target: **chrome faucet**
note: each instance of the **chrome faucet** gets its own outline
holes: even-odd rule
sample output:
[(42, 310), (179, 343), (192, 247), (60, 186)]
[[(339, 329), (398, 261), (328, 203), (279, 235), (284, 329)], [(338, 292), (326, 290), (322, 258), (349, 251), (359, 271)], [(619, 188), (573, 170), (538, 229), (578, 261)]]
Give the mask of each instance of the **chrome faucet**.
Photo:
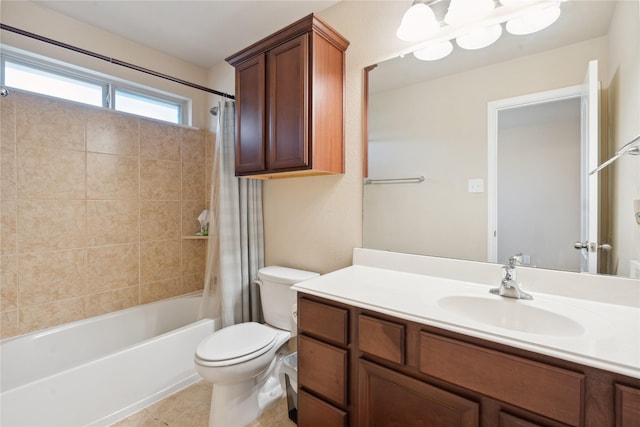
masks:
[(509, 265), (502, 265), (502, 279), (500, 287), (490, 289), (490, 293), (506, 297), (518, 299), (533, 300), (532, 296), (521, 289), (516, 278), (516, 265), (518, 265), (519, 258), (517, 254), (509, 258)]

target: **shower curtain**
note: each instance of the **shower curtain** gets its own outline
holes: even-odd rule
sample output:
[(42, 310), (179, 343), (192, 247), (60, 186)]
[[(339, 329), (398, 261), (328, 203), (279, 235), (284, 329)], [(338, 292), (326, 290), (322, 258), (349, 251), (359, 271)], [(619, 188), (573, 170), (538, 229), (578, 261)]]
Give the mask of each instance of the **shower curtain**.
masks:
[(202, 315), (209, 317), (220, 317), (223, 327), (243, 322), (260, 320), (260, 310), (257, 286), (255, 282), (258, 270), (264, 266), (264, 248), (262, 202), (262, 181), (235, 177), (234, 137), (235, 133), (235, 105), (233, 101), (219, 101), (218, 118), (212, 168), (210, 204), (210, 221)]

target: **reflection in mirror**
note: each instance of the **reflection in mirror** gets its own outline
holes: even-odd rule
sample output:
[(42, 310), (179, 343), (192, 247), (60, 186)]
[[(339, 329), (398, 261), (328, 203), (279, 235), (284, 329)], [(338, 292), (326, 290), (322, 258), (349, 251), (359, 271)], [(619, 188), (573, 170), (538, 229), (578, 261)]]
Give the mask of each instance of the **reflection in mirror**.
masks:
[[(640, 277), (640, 228), (635, 221), (633, 203), (640, 198), (640, 156), (624, 156), (589, 180), (589, 165), (602, 163), (640, 132), (640, 20), (639, 1), (572, 1), (562, 2), (562, 16), (549, 28), (528, 36), (503, 35), (494, 45), (475, 52), (456, 48), (451, 55), (439, 61), (420, 62), (412, 54), (382, 62), (368, 70), (367, 117), (367, 178), (373, 182), (364, 185), (363, 244), (368, 248), (481, 261), (504, 262), (511, 255), (521, 254), (520, 263), (536, 267)], [(510, 111), (501, 110), (495, 123), (490, 122), (489, 106), (537, 94), (585, 88), (585, 73), (593, 60), (598, 61), (600, 108), (596, 141), (599, 158), (588, 158), (584, 140), (588, 126), (585, 94), (567, 97), (575, 108), (569, 113), (543, 112), (519, 108), (524, 115), (509, 118)], [(489, 134), (496, 125), (496, 141), (511, 140), (511, 146), (499, 144), (492, 159)], [(590, 190), (594, 200), (595, 214), (583, 208)], [(588, 216), (597, 217), (595, 232), (588, 233)], [(533, 126), (534, 113), (546, 118), (546, 124)], [(377, 179), (421, 178), (425, 180), (385, 182)], [(572, 206), (559, 209), (551, 196)], [(505, 120), (519, 120), (522, 126), (517, 130)], [(552, 126), (562, 128), (561, 133), (550, 134)], [(563, 151), (544, 152), (543, 148)], [(512, 212), (499, 207), (506, 204)]]

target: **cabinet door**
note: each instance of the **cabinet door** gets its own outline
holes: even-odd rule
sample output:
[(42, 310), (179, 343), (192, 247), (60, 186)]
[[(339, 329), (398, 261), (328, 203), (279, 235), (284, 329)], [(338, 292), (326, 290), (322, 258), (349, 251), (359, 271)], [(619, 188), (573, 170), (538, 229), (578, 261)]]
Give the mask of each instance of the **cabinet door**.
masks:
[(622, 385), (616, 384), (615, 388), (616, 392), (616, 427), (640, 427), (640, 389), (637, 389)]
[(473, 402), (420, 381), (360, 359), (359, 363), (358, 388), (359, 401), (358, 406), (358, 424), (364, 427), (402, 426), (407, 427), (418, 426), (441, 427), (470, 427), (479, 425), (479, 404)]
[(267, 167), (270, 171), (293, 169), (302, 169), (310, 167), (308, 120), (309, 65), (308, 44), (308, 35), (304, 34), (269, 51), (267, 55), (268, 83), (269, 116), (268, 155)]
[(265, 93), (266, 89), (265, 82), (265, 58), (263, 54), (236, 66), (236, 102), (237, 114), (235, 166), (236, 175), (244, 175), (257, 172), (261, 172), (266, 169), (265, 158)]

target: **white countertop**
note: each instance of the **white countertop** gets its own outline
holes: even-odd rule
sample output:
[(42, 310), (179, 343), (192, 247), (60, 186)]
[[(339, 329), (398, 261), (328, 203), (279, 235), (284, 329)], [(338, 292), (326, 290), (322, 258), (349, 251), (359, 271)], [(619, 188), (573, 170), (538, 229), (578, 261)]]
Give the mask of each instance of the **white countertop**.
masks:
[[(452, 331), (602, 369), (640, 379), (640, 311), (638, 307), (599, 302), (531, 291), (523, 286), (535, 298), (531, 301), (510, 299), (491, 294), (487, 285), (420, 274), (409, 273), (360, 265), (354, 265), (295, 285), (294, 289), (300, 292), (317, 296), (390, 315), (403, 319)], [(514, 329), (482, 322), (468, 317), (464, 311), (453, 311), (443, 306), (443, 298), (465, 296), (470, 304), (487, 303), (492, 307), (502, 303), (510, 304), (508, 313), (523, 311), (542, 313), (542, 317), (534, 326), (553, 328), (553, 318), (557, 314), (578, 328), (560, 334), (523, 332), (529, 325), (520, 325)]]

